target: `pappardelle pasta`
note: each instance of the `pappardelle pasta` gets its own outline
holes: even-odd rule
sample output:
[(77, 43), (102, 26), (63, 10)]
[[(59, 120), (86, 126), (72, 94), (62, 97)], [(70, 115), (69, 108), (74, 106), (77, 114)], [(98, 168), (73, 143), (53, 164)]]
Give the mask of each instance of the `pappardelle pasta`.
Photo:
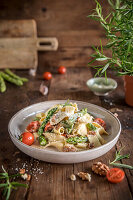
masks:
[[(24, 133), (21, 134), (20, 139), (22, 142), (28, 145), (40, 146), (41, 148), (54, 147), (59, 151), (64, 152), (73, 152), (91, 149), (102, 145), (106, 143), (106, 142), (102, 136), (104, 134), (109, 135), (106, 131), (106, 125), (104, 121), (100, 118), (95, 118), (90, 114), (88, 112), (86, 108), (79, 110), (77, 104), (67, 101), (66, 103), (62, 104), (55, 105), (49, 109), (44, 113), (37, 113), (35, 118), (27, 127)], [(32, 138), (32, 142), (29, 142), (31, 138)]]

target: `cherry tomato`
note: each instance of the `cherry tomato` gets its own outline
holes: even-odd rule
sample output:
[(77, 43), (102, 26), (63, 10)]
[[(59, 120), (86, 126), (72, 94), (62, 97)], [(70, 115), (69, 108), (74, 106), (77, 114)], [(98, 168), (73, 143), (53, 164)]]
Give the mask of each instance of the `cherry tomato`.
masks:
[(44, 72), (43, 77), (45, 80), (50, 80), (52, 78), (52, 74), (49, 72)]
[(28, 132), (24, 132), (23, 134), (22, 132), (21, 139), (22, 137), (22, 142), (25, 144), (29, 145), (29, 146), (33, 144), (34, 140), (34, 135), (32, 133)]
[(62, 74), (66, 73), (66, 68), (64, 66), (60, 66), (58, 69), (58, 71), (61, 75)]
[(41, 124), (37, 121), (35, 121), (31, 122), (27, 127), (26, 130), (31, 133), (36, 132), (38, 129), (40, 125)]
[(114, 168), (110, 169), (107, 173), (106, 176), (109, 182), (114, 183), (118, 183), (122, 181), (124, 179), (125, 175), (124, 171), (118, 168)]
[(94, 118), (94, 122), (95, 122), (102, 126), (103, 128), (104, 126), (104, 130), (106, 128), (106, 124), (105, 121), (100, 118), (96, 118), (95, 120)]
[(55, 127), (51, 125), (49, 121), (46, 125), (44, 131), (46, 131), (44, 132), (49, 131), (53, 129)]

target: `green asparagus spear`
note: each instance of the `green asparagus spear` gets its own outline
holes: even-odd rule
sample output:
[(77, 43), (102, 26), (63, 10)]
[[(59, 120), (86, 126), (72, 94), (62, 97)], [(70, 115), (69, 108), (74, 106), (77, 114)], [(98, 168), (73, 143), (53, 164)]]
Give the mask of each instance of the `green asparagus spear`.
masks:
[(40, 135), (39, 138), (39, 142), (41, 146), (45, 146), (47, 143), (47, 142), (46, 138), (42, 135)]
[(75, 137), (71, 137), (66, 140), (66, 142), (70, 144), (74, 144), (86, 142), (88, 141), (88, 138), (85, 136), (79, 136), (81, 137), (76, 136)]
[(38, 135), (41, 135), (43, 133), (45, 126), (50, 119), (56, 111), (57, 109), (57, 107), (54, 108), (50, 110), (49, 111), (46, 117), (42, 123), (38, 131)]
[(0, 74), (0, 90), (1, 92), (5, 92), (6, 90), (6, 85), (4, 80), (2, 76)]
[(23, 84), (23, 82), (21, 80), (15, 79), (12, 77), (3, 72), (0, 72), (0, 75), (6, 80), (12, 83), (13, 83), (18, 86), (22, 86)]
[(89, 123), (86, 125), (89, 130), (91, 131), (95, 131), (97, 129), (93, 124)]
[(26, 78), (21, 77), (15, 74), (9, 69), (5, 69), (5, 72), (10, 76), (15, 79), (20, 80), (23, 82), (28, 82), (28, 79)]

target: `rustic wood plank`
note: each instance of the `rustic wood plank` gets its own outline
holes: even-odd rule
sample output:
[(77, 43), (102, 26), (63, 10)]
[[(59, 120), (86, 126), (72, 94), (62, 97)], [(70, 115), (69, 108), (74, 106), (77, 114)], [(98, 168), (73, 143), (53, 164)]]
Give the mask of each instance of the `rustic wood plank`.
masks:
[[(53, 99), (72, 99), (86, 101), (92, 103), (92, 102), (95, 103), (97, 102), (97, 98), (90, 90), (89, 92), (87, 85), (86, 87), (86, 82), (90, 77), (91, 79), (91, 75), (88, 69), (84, 68), (80, 68), (80, 70), (77, 68), (73, 68), (75, 69), (69, 69), (67, 73), (65, 75), (55, 74), (51, 82), (50, 92), (48, 98), (48, 100)], [(82, 74), (81, 72), (82, 70)]]
[[(1, 19), (36, 19), (38, 26), (39, 34), (43, 32), (44, 32), (44, 30), (68, 30), (82, 30), (91, 29), (92, 27), (98, 30), (100, 26), (97, 22), (94, 22), (94, 21), (87, 18), (88, 15), (92, 13), (92, 9), (96, 8), (95, 7), (95, 2), (90, 0), (84, 0), (84, 3), (80, 0), (74, 1), (75, 0), (69, 1), (62, 1), (58, 0), (54, 1), (45, 0), (39, 1), (28, 1), (24, 0), (20, 2), (16, 0), (13, 1), (13, 3), (8, 1), (9, 0), (2, 0), (0, 4), (1, 11), (0, 16)], [(103, 6), (103, 10), (104, 14), (106, 14), (108, 6), (108, 5), (107, 1), (104, 1), (104, 2), (100, 0)]]
[(17, 37), (36, 37), (37, 35), (36, 23), (35, 20), (0, 20), (0, 37), (4, 38)]
[(49, 30), (39, 31), (42, 32), (38, 35), (41, 37), (43, 37), (45, 35), (47, 37), (52, 37), (56, 36), (57, 37), (59, 42), (59, 46), (60, 48), (69, 47), (75, 48), (96, 46), (100, 45), (100, 39), (103, 45), (105, 45), (107, 41), (106, 37), (105, 39), (105, 34), (103, 30), (104, 29), (97, 31), (97, 29), (89, 28), (89, 26), (87, 30), (79, 30), (81, 31), (76, 30), (62, 31), (63, 30), (58, 31), (54, 30)]

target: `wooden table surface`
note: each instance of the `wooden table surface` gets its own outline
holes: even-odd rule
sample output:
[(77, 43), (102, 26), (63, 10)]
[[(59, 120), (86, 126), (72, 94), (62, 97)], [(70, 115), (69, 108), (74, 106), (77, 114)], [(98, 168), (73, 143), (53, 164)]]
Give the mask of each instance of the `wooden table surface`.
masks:
[[(39, 64), (36, 77), (32, 77), (28, 75), (28, 71), (17, 71), (16, 73), (29, 78), (29, 82), (19, 88), (9, 83), (7, 85), (7, 91), (0, 95), (0, 166), (3, 165), (11, 173), (15, 173), (21, 168), (25, 168), (32, 177), (28, 183), (29, 189), (20, 188), (16, 191), (13, 191), (10, 198), (12, 200), (72, 200), (128, 200), (133, 199), (133, 170), (124, 169), (126, 175), (123, 181), (118, 184), (111, 184), (104, 178), (92, 173), (91, 168), (93, 162), (101, 161), (107, 164), (114, 159), (115, 151), (124, 146), (123, 154), (129, 153), (131, 157), (122, 161), (127, 164), (133, 165), (132, 135), (133, 129), (133, 109), (126, 104), (124, 98), (124, 88), (122, 78), (118, 78), (111, 72), (107, 75), (114, 78), (118, 83), (118, 88), (106, 97), (99, 97), (94, 95), (86, 86), (86, 81), (90, 78), (94, 76), (94, 71), (87, 67), (89, 56), (92, 51), (91, 44), (98, 45), (100, 37), (104, 44), (105, 40), (103, 32), (99, 25), (93, 21), (87, 19), (86, 17), (90, 10), (95, 7), (94, 2), (86, 0), (68, 1), (63, 0), (49, 1), (24, 1), (20, 2), (15, 0), (13, 2), (6, 0), (0, 2), (0, 19), (29, 19), (33, 18), (37, 21), (38, 27), (38, 36), (56, 36), (59, 41), (59, 50), (56, 52), (44, 52), (39, 53)], [(7, 128), (9, 120), (16, 112), (25, 107), (38, 102), (56, 99), (70, 99), (79, 100), (95, 104), (117, 113), (122, 125), (122, 131), (119, 139), (116, 145), (107, 153), (103, 156), (95, 160), (77, 164), (67, 164), (69, 165), (47, 163), (33, 159), (18, 150), (11, 141), (8, 132)], [(51, 81), (43, 81), (49, 87), (49, 92), (47, 96), (42, 96), (39, 92), (39, 87), (42, 81), (42, 73), (48, 70), (53, 73), (53, 77)], [(92, 179), (91, 183), (78, 179), (74, 182), (68, 179), (73, 172), (75, 174), (81, 171), (88, 172), (92, 174)], [(59, 75), (56, 68), (60, 65), (68, 66), (66, 75)], [(103, 1), (104, 13), (107, 9), (107, 1)], [(20, 182), (26, 182), (20, 179)]]

